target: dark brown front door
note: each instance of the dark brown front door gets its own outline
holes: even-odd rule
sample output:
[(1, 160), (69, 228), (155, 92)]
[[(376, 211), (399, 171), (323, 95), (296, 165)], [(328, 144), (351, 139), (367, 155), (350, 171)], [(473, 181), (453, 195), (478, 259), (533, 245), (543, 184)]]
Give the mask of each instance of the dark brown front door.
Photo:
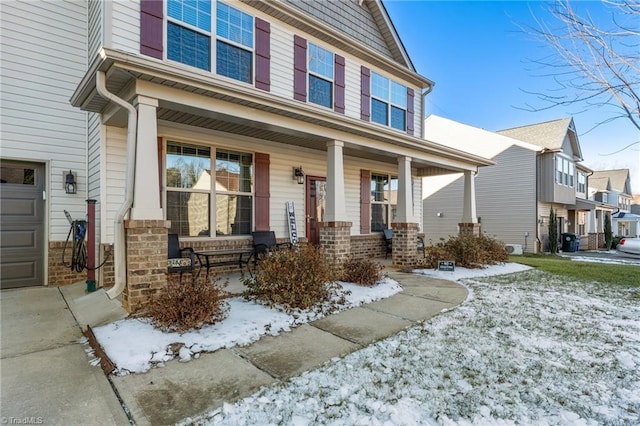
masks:
[(320, 177), (307, 176), (306, 181), (306, 235), (309, 242), (316, 244), (320, 244), (320, 225), (324, 218), (326, 194), (326, 178)]

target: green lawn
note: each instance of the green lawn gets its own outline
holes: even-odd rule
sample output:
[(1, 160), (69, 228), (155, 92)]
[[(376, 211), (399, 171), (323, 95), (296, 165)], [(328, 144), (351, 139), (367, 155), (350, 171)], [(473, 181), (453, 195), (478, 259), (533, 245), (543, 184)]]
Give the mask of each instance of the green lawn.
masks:
[(628, 265), (582, 262), (573, 261), (569, 259), (553, 255), (526, 255), (522, 256), (510, 256), (509, 261), (522, 264), (528, 265), (547, 272), (587, 281), (596, 281), (604, 283), (618, 284), (635, 287), (640, 287), (640, 266)]

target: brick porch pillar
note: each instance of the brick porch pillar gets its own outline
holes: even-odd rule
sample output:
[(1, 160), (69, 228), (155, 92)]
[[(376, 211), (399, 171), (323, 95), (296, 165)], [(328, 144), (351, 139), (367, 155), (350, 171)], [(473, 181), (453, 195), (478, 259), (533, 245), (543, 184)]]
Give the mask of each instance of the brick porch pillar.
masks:
[(458, 224), (459, 228), (459, 235), (470, 235), (479, 236), (481, 231), (481, 227), (480, 223), (460, 223)]
[(144, 307), (151, 297), (166, 286), (167, 259), (168, 241), (167, 236), (170, 222), (162, 220), (125, 220), (127, 271), (127, 282), (123, 294), (123, 307), (130, 313), (135, 312)]
[(397, 223), (392, 223), (393, 236), (392, 255), (392, 262), (394, 266), (411, 266), (416, 265), (418, 256), (417, 245), (417, 239), (419, 231), (419, 223), (414, 223), (399, 222)]
[(351, 242), (350, 229), (353, 223), (342, 221), (331, 221), (321, 223), (320, 236), (320, 242), (321, 246), (334, 263), (341, 264), (350, 255), (351, 249)]

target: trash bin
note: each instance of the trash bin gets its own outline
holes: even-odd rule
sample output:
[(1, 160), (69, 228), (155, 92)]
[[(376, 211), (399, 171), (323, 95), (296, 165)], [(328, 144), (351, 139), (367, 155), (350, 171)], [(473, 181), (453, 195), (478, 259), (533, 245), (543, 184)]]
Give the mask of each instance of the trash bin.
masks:
[(579, 248), (581, 237), (582, 236), (578, 235), (577, 234), (576, 239), (575, 252), (578, 252), (579, 250)]
[(576, 234), (570, 233), (563, 233), (562, 236), (562, 251), (565, 252), (575, 252), (576, 250), (576, 241), (577, 237)]

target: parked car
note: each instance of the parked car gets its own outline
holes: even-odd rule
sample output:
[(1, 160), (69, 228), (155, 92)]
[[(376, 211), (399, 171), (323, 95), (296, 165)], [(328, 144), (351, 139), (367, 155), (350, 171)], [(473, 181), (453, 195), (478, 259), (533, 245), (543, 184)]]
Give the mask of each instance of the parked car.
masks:
[(616, 248), (618, 254), (625, 256), (636, 257), (640, 258), (640, 238), (630, 238), (624, 237), (626, 238), (621, 239), (619, 243)]

